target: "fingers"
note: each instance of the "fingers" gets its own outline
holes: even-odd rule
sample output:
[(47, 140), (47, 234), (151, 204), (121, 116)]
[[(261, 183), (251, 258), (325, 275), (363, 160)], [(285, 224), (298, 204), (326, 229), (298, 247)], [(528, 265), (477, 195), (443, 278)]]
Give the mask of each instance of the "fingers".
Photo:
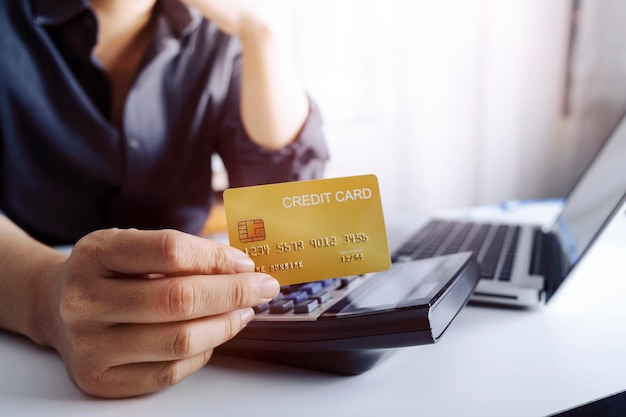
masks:
[(130, 229), (109, 229), (91, 233), (78, 242), (73, 251), (81, 254), (89, 259), (93, 258), (97, 260), (103, 270), (115, 272), (124, 275), (138, 275), (159, 274), (172, 275), (236, 273), (254, 271), (254, 262), (241, 251), (224, 244), (173, 230), (162, 230), (150, 231)]
[(64, 298), (62, 307), (63, 317), (70, 322), (80, 321), (83, 315), (88, 315), (95, 321), (102, 323), (163, 323), (188, 320), (213, 315), (266, 303), (277, 295), (280, 290), (279, 283), (269, 275), (258, 273), (240, 273), (242, 274), (162, 278), (149, 280), (145, 279), (103, 279), (88, 283), (77, 282), (81, 287), (74, 296)]
[(85, 392), (95, 396), (107, 398), (121, 398), (141, 395), (157, 391), (172, 385), (176, 384), (199, 370), (206, 365), (212, 355), (212, 351), (206, 351), (192, 357), (168, 362), (151, 362), (127, 364), (107, 369), (97, 378), (91, 378), (86, 374), (74, 375), (73, 378), (76, 384)]
[(232, 338), (254, 318), (254, 312), (250, 307), (217, 316), (199, 319), (187, 322), (181, 322), (145, 325), (117, 325), (100, 334), (97, 343), (90, 353), (97, 356), (99, 347), (116, 345), (117, 349), (112, 352), (101, 352), (102, 355), (107, 354), (107, 363), (112, 366), (130, 363), (172, 361), (196, 356), (202, 353), (213, 349)]
[[(210, 358), (214, 348), (232, 338), (255, 316), (251, 307), (218, 316), (182, 323), (143, 325), (119, 325), (102, 332), (91, 348), (83, 351), (88, 354), (90, 367), (73, 368), (73, 380), (84, 391), (92, 395), (111, 398), (135, 396), (153, 392), (178, 383), (206, 365)], [(107, 349), (108, 346), (117, 346), (114, 350)]]
[(182, 0), (187, 4), (200, 10), (206, 18), (217, 25), (220, 30), (231, 35), (239, 35), (250, 15), (255, 16), (258, 14), (258, 1), (242, 0)]
[(70, 257), (61, 308), (64, 319), (70, 322), (78, 322), (83, 319), (103, 323), (151, 323), (187, 320), (226, 312), (265, 303), (278, 294), (280, 284), (273, 278), (264, 274), (250, 272), (231, 273), (243, 269), (238, 266), (252, 262), (245, 254), (225, 245), (175, 231), (146, 231), (113, 229), (93, 233), (79, 242)]
[(58, 288), (59, 338), (55, 346), (65, 360), (68, 371), (77, 385), (87, 393), (108, 397), (124, 397), (152, 392), (178, 382), (206, 364), (214, 348), (236, 335), (254, 316), (251, 306), (266, 302), (275, 297), (280, 290), (278, 282), (268, 275), (252, 272), (255, 267), (248, 256), (229, 246), (176, 231), (145, 231), (112, 229), (91, 233), (77, 243), (64, 266)]

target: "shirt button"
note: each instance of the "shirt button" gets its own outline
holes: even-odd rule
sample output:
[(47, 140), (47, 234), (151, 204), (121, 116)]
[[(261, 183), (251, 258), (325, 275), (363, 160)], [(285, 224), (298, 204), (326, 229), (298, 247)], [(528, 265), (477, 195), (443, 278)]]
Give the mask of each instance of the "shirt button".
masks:
[(140, 145), (140, 141), (134, 138), (130, 138), (129, 140), (128, 138), (128, 147), (134, 150), (135, 150), (139, 149)]

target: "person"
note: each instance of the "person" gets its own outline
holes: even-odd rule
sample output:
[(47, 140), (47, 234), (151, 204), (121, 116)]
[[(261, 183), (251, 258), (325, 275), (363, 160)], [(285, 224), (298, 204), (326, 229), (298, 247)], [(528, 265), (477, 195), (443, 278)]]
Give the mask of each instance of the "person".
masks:
[[(252, 306), (268, 301), (279, 292), (279, 284), (271, 276), (255, 272), (252, 259), (232, 247), (198, 236), (213, 201), (211, 155), (219, 154), (228, 172), (230, 187), (321, 177), (328, 156), (318, 108), (305, 92), (279, 50), (274, 32), (249, 0), (17, 0), (0, 5), (0, 39), (3, 57), (0, 75), (0, 327), (58, 351), (74, 384), (91, 396), (126, 397), (153, 392), (179, 382), (207, 364), (215, 348), (236, 335), (254, 316)], [(54, 248), (66, 244), (73, 245), (69, 254)]]

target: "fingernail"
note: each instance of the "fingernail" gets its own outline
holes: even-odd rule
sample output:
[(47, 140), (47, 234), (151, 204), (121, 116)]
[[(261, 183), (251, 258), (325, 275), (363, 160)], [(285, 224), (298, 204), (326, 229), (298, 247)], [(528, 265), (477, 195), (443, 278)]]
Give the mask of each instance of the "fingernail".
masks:
[(251, 258), (246, 255), (242, 253), (238, 253), (235, 258), (234, 269), (236, 273), (249, 272), (253, 272), (255, 268), (254, 262)]
[(251, 308), (246, 308), (241, 310), (241, 316), (242, 324), (245, 325), (249, 323), (254, 318), (255, 314), (253, 309)]
[(259, 284), (259, 292), (258, 294), (260, 298), (265, 299), (269, 299), (273, 298), (277, 295), (280, 290), (280, 286), (277, 280), (270, 276), (266, 276)]

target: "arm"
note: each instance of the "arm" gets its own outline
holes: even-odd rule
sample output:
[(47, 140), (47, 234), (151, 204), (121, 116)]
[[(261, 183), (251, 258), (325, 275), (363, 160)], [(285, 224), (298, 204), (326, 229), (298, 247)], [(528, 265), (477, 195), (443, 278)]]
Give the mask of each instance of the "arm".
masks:
[(239, 332), (254, 316), (251, 306), (264, 302), (278, 294), (278, 283), (268, 275), (252, 273), (253, 263), (242, 253), (225, 245), (175, 231), (102, 230), (92, 233), (78, 241), (69, 257), (33, 240), (5, 217), (0, 215), (0, 261), (3, 267), (0, 273), (0, 327), (26, 335), (38, 343), (55, 348), (61, 354), (71, 379), (88, 394), (106, 397), (124, 397), (152, 392), (176, 383), (203, 367), (210, 358), (214, 348)]
[[(32, 239), (5, 216), (0, 214), (0, 277), (0, 328), (26, 335), (39, 344), (51, 346), (51, 335), (45, 333), (50, 327), (40, 321), (43, 317), (51, 318), (52, 304), (54, 290), (51, 285), (54, 281), (50, 277), (58, 273), (67, 256)], [(41, 296), (49, 293), (48, 297)]]
[(242, 46), (241, 115), (244, 127), (252, 140), (259, 145), (272, 150), (280, 149), (292, 142), (306, 120), (309, 110), (308, 98), (298, 80), (294, 69), (280, 53), (277, 47), (273, 31), (257, 10), (248, 2), (244, 0), (182, 0), (187, 4), (200, 10), (208, 20), (213, 21), (222, 31), (240, 38)]

